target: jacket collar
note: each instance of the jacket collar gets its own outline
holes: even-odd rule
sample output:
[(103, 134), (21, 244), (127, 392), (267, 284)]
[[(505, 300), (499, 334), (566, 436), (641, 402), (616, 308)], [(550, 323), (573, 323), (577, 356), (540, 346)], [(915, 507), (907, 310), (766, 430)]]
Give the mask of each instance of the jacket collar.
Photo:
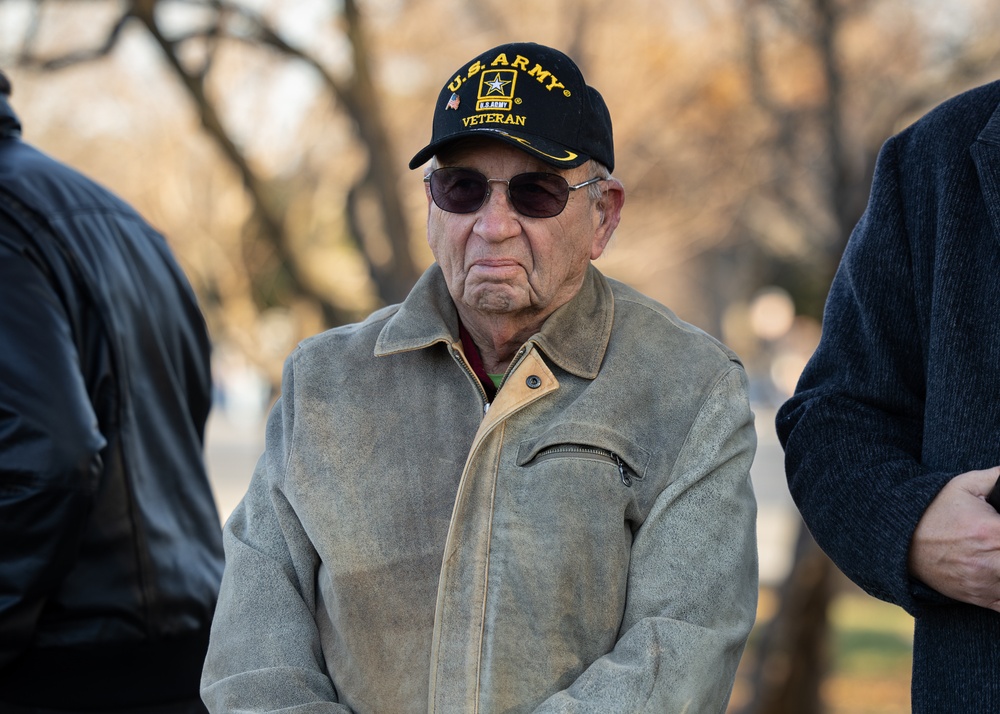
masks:
[(0, 96), (0, 139), (16, 137), (20, 137), (21, 133), (21, 126), (20, 121), (5, 97)]
[[(614, 300), (609, 283), (594, 266), (590, 264), (580, 291), (572, 300), (555, 311), (528, 341), (534, 344), (554, 363), (568, 372), (591, 380), (597, 376), (610, 338), (614, 313)], [(457, 313), (439, 266), (435, 263), (423, 274), (395, 314), (387, 321), (376, 342), (375, 355), (380, 356), (426, 348), (438, 342), (453, 344), (460, 342)]]
[(976, 166), (984, 199), (993, 227), (994, 234), (1000, 237), (1000, 106), (998, 106), (978, 136), (971, 149), (971, 153)]

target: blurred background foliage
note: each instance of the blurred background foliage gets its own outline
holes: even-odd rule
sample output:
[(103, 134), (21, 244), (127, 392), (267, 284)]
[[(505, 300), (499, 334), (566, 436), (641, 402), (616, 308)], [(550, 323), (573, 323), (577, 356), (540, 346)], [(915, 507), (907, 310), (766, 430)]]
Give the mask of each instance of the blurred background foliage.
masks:
[[(628, 190), (623, 223), (599, 267), (663, 302), (735, 348), (747, 362), (757, 407), (765, 415), (788, 394), (819, 336), (823, 299), (851, 229), (864, 208), (877, 151), (884, 139), (948, 96), (1000, 76), (1000, 13), (992, 0), (702, 0), (475, 0), (0, 0), (0, 64), (11, 76), (26, 139), (96, 178), (130, 201), (166, 234), (200, 297), (213, 336), (220, 390), (231, 398), (255, 378), (264, 402), (276, 392), (282, 361), (299, 339), (401, 299), (431, 259), (424, 236), (426, 206), (420, 173), (406, 170), (407, 161), (429, 138), (433, 103), (441, 86), (467, 59), (503, 41), (528, 40), (554, 45), (573, 56), (610, 105), (615, 127), (617, 174)], [(745, 712), (908, 711), (895, 688), (887, 708), (853, 702), (829, 675), (831, 663), (850, 661), (851, 616), (839, 616), (831, 600), (843, 583), (803, 530), (787, 578), (767, 594), (731, 709)]]

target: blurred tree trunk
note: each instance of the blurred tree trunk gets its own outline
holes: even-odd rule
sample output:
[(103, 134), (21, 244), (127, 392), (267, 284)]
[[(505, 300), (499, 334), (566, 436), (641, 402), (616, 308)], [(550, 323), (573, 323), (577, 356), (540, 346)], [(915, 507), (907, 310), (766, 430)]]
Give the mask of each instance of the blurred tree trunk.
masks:
[[(997, 54), (997, 42), (957, 49), (944, 71), (932, 77), (923, 76), (880, 96), (872, 96), (862, 129), (850, 136), (845, 127), (848, 102), (844, 91), (846, 70), (838, 40), (848, 22), (870, 7), (866, 0), (747, 0), (746, 42), (749, 79), (756, 106), (771, 118), (775, 130), (765, 152), (771, 157), (770, 182), (760, 189), (782, 207), (785, 215), (801, 222), (800, 231), (812, 248), (806, 284), (829, 286), (852, 230), (865, 209), (877, 155), (882, 142), (899, 129), (899, 118), (922, 112), (956, 92), (954, 88), (991, 75)], [(762, 625), (749, 654), (752, 697), (740, 714), (813, 714), (823, 711), (822, 685), (829, 666), (830, 626), (827, 615), (833, 597), (836, 568), (802, 524), (797, 540), (790, 573), (777, 590), (774, 616)], [(763, 15), (797, 37), (803, 48), (810, 50), (824, 82), (822, 97), (811, 104), (782, 101), (772, 89), (764, 59), (766, 44), (758, 25)], [(813, 317), (820, 319), (821, 299)], [(852, 79), (857, 87), (864, 79)]]
[[(757, 105), (771, 116), (777, 129), (772, 150), (779, 180), (771, 183), (772, 198), (791, 216), (799, 216), (805, 223), (802, 234), (813, 237), (814, 244), (822, 256), (821, 269), (831, 277), (853, 225), (860, 216), (864, 204), (853, 200), (850, 188), (861, 182), (850, 159), (844, 128), (843, 74), (836, 40), (848, 9), (832, 0), (804, 0), (793, 8), (782, 0), (751, 0), (751, 10), (770, 12), (800, 37), (803, 45), (813, 51), (825, 87), (815, 106), (795, 106), (784, 103), (772, 92), (762, 59), (763, 47), (753, 16), (746, 25), (750, 80)], [(796, 544), (790, 573), (776, 593), (777, 601), (773, 618), (762, 628), (753, 651), (752, 697), (743, 714), (814, 714), (823, 711), (821, 687), (828, 668), (827, 648), (830, 635), (827, 613), (832, 599), (833, 564), (802, 525)], [(793, 178), (809, 165), (814, 166), (811, 189), (803, 193), (801, 183)], [(830, 284), (824, 274), (823, 285)]]
[[(357, 304), (339, 304), (327, 278), (310, 265), (310, 249), (325, 238), (312, 239), (301, 227), (309, 220), (290, 221), (292, 203), (303, 191), (312, 192), (308, 171), (280, 178), (268, 178), (254, 165), (234, 130), (223, 121), (225, 96), (211, 90), (210, 80), (218, 56), (240, 44), (307, 67), (317, 74), (334, 108), (349, 120), (363, 159), (362, 168), (337, 177), (338, 194), (343, 201), (342, 224), (326, 225), (319, 230), (346, 236), (367, 270), (376, 300), (384, 305), (401, 301), (420, 275), (410, 248), (410, 231), (399, 188), (400, 173), (381, 108), (365, 21), (356, 0), (343, 0), (339, 6), (340, 21), (329, 26), (349, 48), (349, 68), (337, 76), (320, 58), (286, 40), (267, 18), (246, 5), (225, 0), (193, 0), (187, 5), (205, 13), (184, 25), (163, 23), (177, 4), (159, 0), (132, 0), (120, 5), (102, 3), (114, 19), (104, 36), (92, 41), (94, 45), (53, 55), (34, 54), (35, 41), (45, 20), (42, 0), (35, 0), (35, 19), (24, 39), (19, 64), (51, 71), (102, 58), (116, 50), (126, 25), (139, 24), (161, 52), (170, 71), (178, 78), (199, 118), (204, 132), (239, 177), (252, 209), (238, 236), (246, 282), (234, 290), (232, 284), (218, 290), (215, 273), (206, 276), (201, 290), (212, 297), (202, 303), (210, 322), (221, 328), (215, 337), (241, 345), (244, 356), (263, 370), (275, 388), (280, 382), (280, 361), (261, 354), (260, 316), (272, 307), (287, 308), (291, 330), (282, 352), (310, 333), (357, 319)], [(244, 306), (252, 302), (257, 314), (250, 316)]]
[(750, 657), (752, 664), (749, 682), (753, 698), (740, 710), (741, 714), (816, 714), (823, 711), (821, 686), (828, 668), (829, 632), (827, 615), (833, 589), (834, 566), (814, 541), (806, 528), (802, 525), (797, 539), (791, 571), (776, 593), (775, 614), (759, 632)]
[[(369, 155), (368, 171), (348, 192), (348, 210), (350, 234), (354, 237), (359, 248), (368, 258), (371, 276), (383, 301), (388, 304), (401, 301), (409, 291), (418, 276), (409, 247), (409, 230), (398, 188), (399, 174), (389, 135), (386, 129), (371, 66), (372, 54), (362, 18), (355, 0), (343, 0), (345, 19), (354, 62), (354, 79), (349, 91), (341, 92), (340, 96), (357, 129), (359, 136)], [(366, 199), (379, 207), (375, 214), (381, 220), (365, 221), (361, 206)], [(389, 247), (387, 261), (376, 260), (377, 253), (369, 247), (376, 243)]]
[[(218, 147), (225, 158), (237, 171), (253, 203), (252, 224), (244, 232), (244, 241), (263, 241), (272, 251), (286, 280), (281, 281), (287, 291), (281, 298), (286, 301), (306, 300), (317, 305), (327, 324), (338, 324), (344, 321), (344, 314), (323, 295), (316, 292), (302, 274), (285, 228), (283, 202), (276, 191), (257, 175), (223, 124), (205, 86), (212, 55), (210, 51), (202, 68), (190, 69), (182, 60), (183, 42), (171, 40), (164, 33), (157, 22), (156, 11), (159, 0), (134, 0), (130, 12), (145, 28), (162, 51), (167, 63), (183, 85), (195, 107), (205, 131)], [(244, 245), (244, 256), (254, 253), (252, 246)], [(258, 271), (248, 269), (248, 274), (255, 275)]]
[[(353, 63), (353, 74), (346, 82), (335, 79), (316, 58), (286, 41), (262, 17), (251, 14), (243, 8), (219, 3), (209, 4), (219, 12), (210, 33), (214, 37), (225, 37), (229, 17), (235, 15), (251, 22), (253, 40), (290, 58), (303, 61), (319, 72), (326, 86), (349, 117), (368, 156), (367, 168), (347, 192), (347, 210), (349, 234), (366, 261), (382, 302), (393, 303), (402, 299), (416, 280), (418, 273), (409, 248), (409, 230), (398, 189), (399, 175), (388, 134), (384, 124), (371, 69), (371, 56), (363, 19), (354, 0), (344, 0), (342, 10)], [(201, 68), (188, 68), (181, 58), (184, 43), (195, 35), (178, 40), (167, 39), (157, 22), (156, 9), (161, 0), (134, 0), (131, 12), (146, 28), (159, 46), (196, 106), (205, 129), (239, 173), (253, 201), (258, 229), (248, 234), (260, 238), (273, 248), (290, 280), (288, 301), (304, 298), (318, 303), (329, 327), (344, 322), (344, 313), (313, 288), (303, 274), (284, 224), (283, 207), (277, 191), (268, 187), (254, 172), (219, 119), (215, 106), (205, 91), (205, 80), (211, 64), (211, 52)], [(367, 201), (375, 210), (365, 211), (361, 208)]]
[[(258, 285), (257, 294), (271, 293), (280, 285), (276, 301), (286, 305), (305, 302), (315, 305), (328, 327), (345, 322), (350, 315), (309, 280), (302, 267), (308, 258), (299, 255), (286, 223), (285, 185), (268, 183), (253, 167), (220, 117), (218, 104), (206, 87), (216, 51), (224, 40), (260, 45), (317, 71), (334, 100), (350, 120), (367, 157), (366, 168), (348, 190), (346, 211), (349, 234), (364, 258), (380, 299), (385, 303), (397, 302), (407, 293), (419, 274), (409, 248), (409, 229), (398, 188), (399, 176), (390, 138), (384, 123), (371, 68), (372, 58), (362, 15), (354, 0), (343, 0), (344, 36), (351, 49), (353, 72), (346, 80), (337, 80), (316, 57), (286, 41), (265, 19), (242, 6), (218, 0), (196, 3), (213, 14), (207, 27), (172, 37), (161, 25), (158, 10), (161, 0), (130, 0), (101, 42), (90, 49), (42, 59), (30, 53), (32, 35), (27, 36), (20, 64), (54, 70), (106, 56), (115, 49), (124, 26), (133, 19), (140, 23), (163, 53), (166, 62), (188, 94), (205, 131), (239, 175), (253, 206), (251, 223), (244, 232), (244, 256), (259, 255), (255, 243), (265, 244), (278, 268), (262, 273), (259, 265), (247, 265), (247, 272)], [(199, 53), (185, 52), (188, 44), (198, 41), (205, 50), (200, 64), (190, 59)]]

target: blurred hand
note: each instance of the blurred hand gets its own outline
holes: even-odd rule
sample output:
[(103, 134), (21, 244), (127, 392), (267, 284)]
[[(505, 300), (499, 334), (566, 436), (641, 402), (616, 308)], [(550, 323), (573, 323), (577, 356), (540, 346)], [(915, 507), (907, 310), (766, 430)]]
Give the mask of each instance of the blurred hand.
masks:
[(988, 608), (1000, 612), (1000, 514), (984, 500), (1000, 474), (1000, 466), (991, 469), (967, 472), (954, 477), (930, 504), (915, 529), (910, 548), (909, 568), (912, 575), (937, 591), (956, 600)]

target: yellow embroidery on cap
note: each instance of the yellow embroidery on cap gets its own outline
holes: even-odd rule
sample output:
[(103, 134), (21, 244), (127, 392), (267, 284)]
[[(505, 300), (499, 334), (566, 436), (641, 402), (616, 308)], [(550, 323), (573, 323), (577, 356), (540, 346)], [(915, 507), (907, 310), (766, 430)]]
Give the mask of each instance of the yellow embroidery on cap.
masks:
[(566, 150), (565, 156), (556, 156), (545, 152), (533, 146), (527, 139), (509, 134), (500, 130), (493, 129), (497, 132), (508, 138), (518, 142), (526, 146), (536, 153), (556, 161), (564, 162), (568, 162), (578, 158), (579, 154)]
[(480, 81), (476, 107), (476, 111), (510, 111), (514, 103), (514, 95), (518, 71), (506, 69), (492, 69), (483, 72)]

